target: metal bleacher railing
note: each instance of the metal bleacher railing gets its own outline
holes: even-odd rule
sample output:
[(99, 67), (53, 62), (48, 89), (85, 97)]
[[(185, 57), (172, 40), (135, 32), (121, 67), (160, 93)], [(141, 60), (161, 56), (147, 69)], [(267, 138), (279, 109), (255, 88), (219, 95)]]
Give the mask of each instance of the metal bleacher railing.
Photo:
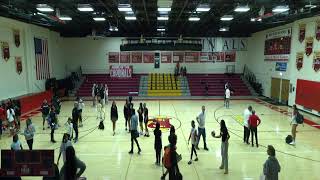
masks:
[(244, 67), (243, 74), (244, 79), (250, 84), (257, 94), (262, 95), (263, 91), (262, 84), (258, 82), (256, 77), (254, 73), (245, 65)]

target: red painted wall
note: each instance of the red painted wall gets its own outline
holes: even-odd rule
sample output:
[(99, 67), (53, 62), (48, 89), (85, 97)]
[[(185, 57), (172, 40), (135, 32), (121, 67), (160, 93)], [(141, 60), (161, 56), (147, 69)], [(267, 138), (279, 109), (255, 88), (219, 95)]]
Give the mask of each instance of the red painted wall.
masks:
[(320, 82), (298, 79), (297, 81), (296, 94), (296, 104), (304, 106), (304, 107), (319, 111), (320, 111)]

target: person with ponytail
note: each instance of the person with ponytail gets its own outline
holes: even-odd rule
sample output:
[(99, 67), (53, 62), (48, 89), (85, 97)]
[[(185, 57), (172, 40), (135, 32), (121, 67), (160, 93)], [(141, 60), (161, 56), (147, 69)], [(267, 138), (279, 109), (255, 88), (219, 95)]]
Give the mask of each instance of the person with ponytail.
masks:
[[(73, 147), (74, 146), (68, 146), (66, 150), (66, 160), (60, 171), (60, 180), (77, 180), (84, 172), (86, 168), (86, 167), (85, 163), (80, 160), (76, 157), (75, 151)], [(79, 168), (79, 172), (78, 170)]]

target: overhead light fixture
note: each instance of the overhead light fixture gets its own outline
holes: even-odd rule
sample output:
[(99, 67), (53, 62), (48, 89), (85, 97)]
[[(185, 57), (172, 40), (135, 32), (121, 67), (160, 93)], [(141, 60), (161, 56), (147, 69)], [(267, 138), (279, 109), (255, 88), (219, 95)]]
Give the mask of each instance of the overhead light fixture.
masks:
[(60, 16), (59, 19), (64, 21), (68, 21), (72, 20), (72, 18), (68, 16)]
[(237, 6), (234, 11), (237, 12), (246, 12), (250, 10), (250, 8), (247, 4), (246, 6)]
[(104, 21), (107, 20), (103, 17), (94, 17), (93, 19), (96, 21)]
[(158, 10), (160, 12), (170, 12), (171, 11), (171, 7), (159, 7)]
[(128, 14), (134, 14), (134, 12), (132, 11), (128, 11), (124, 13)]
[(260, 18), (258, 18), (257, 21), (260, 22), (263, 20)]
[(233, 20), (233, 16), (231, 15), (225, 15), (221, 17), (220, 20), (223, 21), (229, 21)]
[(126, 15), (125, 20), (136, 20), (136, 17), (134, 16), (127, 16)]
[(119, 4), (118, 6), (118, 10), (121, 12), (128, 12), (132, 11), (132, 8), (130, 4)]
[(156, 20), (162, 21), (166, 21), (170, 18), (167, 16), (161, 16), (156, 18), (158, 19)]
[(82, 12), (90, 12), (94, 11), (94, 10), (90, 4), (78, 4), (78, 8), (77, 9)]
[(218, 30), (221, 32), (225, 32), (229, 31), (229, 28), (227, 27), (223, 27)]
[(200, 4), (196, 9), (197, 12), (206, 12), (210, 11), (211, 8), (210, 7), (208, 4)]
[(278, 6), (274, 8), (273, 7), (272, 12), (276, 13), (280, 13), (285, 12), (289, 10), (289, 7), (287, 6)]
[(36, 9), (41, 12), (53, 12), (54, 10), (52, 7), (46, 4), (37, 4)]
[(110, 26), (109, 29), (109, 31), (118, 31), (118, 27), (114, 26)]
[(250, 20), (251, 22), (255, 22), (257, 20), (255, 18), (251, 18)]
[(189, 17), (189, 19), (187, 20), (192, 21), (199, 21), (201, 19), (198, 17)]
[(311, 4), (311, 1), (310, 4), (306, 5), (305, 4), (305, 8), (309, 8), (312, 9), (318, 7), (315, 5)]
[(157, 31), (162, 32), (166, 31), (165, 30), (165, 28), (157, 28)]

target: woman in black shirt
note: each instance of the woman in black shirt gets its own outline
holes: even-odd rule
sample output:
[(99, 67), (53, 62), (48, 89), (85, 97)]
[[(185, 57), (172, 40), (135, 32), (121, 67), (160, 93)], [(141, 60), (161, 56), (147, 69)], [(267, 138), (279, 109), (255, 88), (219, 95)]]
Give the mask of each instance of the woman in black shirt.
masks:
[(125, 120), (125, 130), (127, 131), (128, 122), (129, 118), (129, 113), (128, 115), (129, 109), (129, 103), (127, 98), (126, 100), (123, 111)]
[(161, 140), (162, 133), (160, 129), (160, 125), (158, 121), (156, 124), (156, 127), (154, 131), (155, 140), (154, 144), (154, 148), (156, 152), (156, 163), (155, 163), (156, 165), (160, 165), (161, 152), (162, 146), (162, 138)]
[(220, 135), (217, 136), (216, 137), (214, 132), (212, 132), (212, 136), (216, 138), (220, 138), (222, 139), (221, 146), (221, 150), (222, 162), (220, 168), (225, 170), (224, 174), (228, 174), (228, 141), (230, 137), (229, 133), (224, 120), (221, 120), (220, 125)]
[(146, 107), (146, 103), (144, 103), (143, 107), (144, 105), (144, 116), (145, 130), (145, 137), (149, 137), (148, 126), (147, 128), (148, 122), (148, 108)]
[(141, 130), (140, 134), (143, 135), (143, 106), (141, 102), (138, 110), (139, 118), (140, 131)]
[(111, 111), (111, 120), (113, 124), (113, 137), (115, 134), (116, 122), (118, 119), (118, 114), (117, 107), (115, 101), (112, 102)]

